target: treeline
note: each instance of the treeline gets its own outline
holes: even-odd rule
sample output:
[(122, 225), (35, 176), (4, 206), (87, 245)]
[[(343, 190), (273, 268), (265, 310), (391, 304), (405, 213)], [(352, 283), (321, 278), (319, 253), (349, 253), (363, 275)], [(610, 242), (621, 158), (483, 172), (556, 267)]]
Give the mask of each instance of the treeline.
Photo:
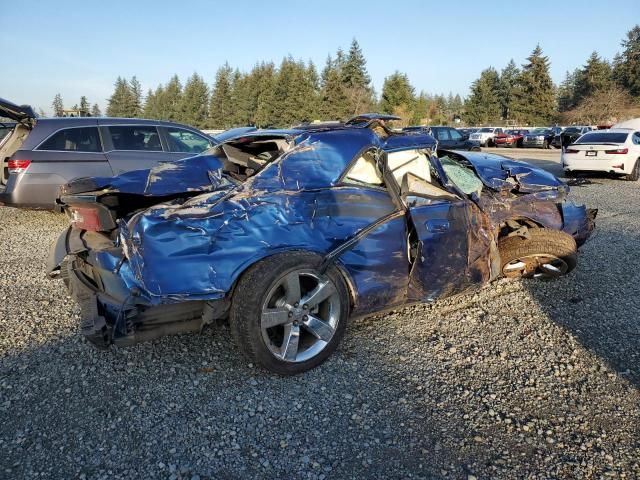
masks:
[(185, 123), (201, 128), (230, 128), (234, 126), (253, 125), (260, 127), (286, 127), (304, 121), (321, 120), (345, 120), (360, 112), (379, 111), (401, 115), (405, 123), (422, 123), (429, 118), (440, 123), (449, 121), (462, 112), (463, 102), (459, 95), (431, 95), (424, 92), (416, 94), (405, 73), (396, 72), (385, 79), (382, 93), (379, 100), (367, 71), (366, 58), (355, 38), (346, 53), (341, 49), (327, 59), (320, 72), (313, 63), (286, 57), (277, 66), (272, 62), (259, 62), (248, 72), (242, 72), (226, 63), (218, 69), (211, 89), (202, 76), (195, 72), (183, 85), (176, 74), (167, 83), (148, 90), (144, 99), (139, 82), (134, 76), (131, 80), (119, 77), (116, 81), (114, 92), (108, 101), (107, 116), (157, 118)]
[[(183, 85), (177, 75), (143, 95), (142, 86), (135, 76), (130, 79), (118, 77), (106, 111), (108, 116), (153, 118), (181, 122), (201, 128), (227, 129), (235, 126), (252, 125), (260, 127), (287, 127), (303, 121), (319, 120), (345, 120), (358, 113), (376, 111), (397, 115), (402, 118), (401, 124), (449, 124), (459, 118), (468, 125), (507, 124), (543, 125), (557, 122), (568, 123), (593, 123), (640, 115), (640, 25), (628, 32), (622, 43), (622, 50), (610, 63), (593, 52), (584, 65), (569, 73), (558, 87), (554, 85), (549, 72), (550, 61), (538, 44), (520, 68), (513, 59), (499, 72), (492, 67), (485, 69), (471, 85), (470, 94), (465, 100), (458, 95), (432, 95), (420, 90), (418, 94), (405, 73), (397, 71), (385, 78), (380, 96), (374, 90), (362, 50), (355, 38), (346, 54), (341, 48), (327, 60), (319, 72), (314, 63), (286, 57), (277, 65), (272, 62), (259, 62), (248, 72), (242, 72), (226, 63), (219, 68), (211, 86), (196, 72)], [(85, 96), (73, 109), (84, 114), (101, 115), (96, 103), (90, 108)], [(53, 102), (54, 115), (61, 115), (64, 108), (59, 94)]]
[(464, 105), (464, 119), (471, 124), (486, 124), (507, 121), (513, 123), (534, 125), (560, 121), (594, 123), (636, 114), (640, 95), (640, 26), (636, 25), (621, 43), (623, 51), (615, 56), (612, 63), (600, 57), (597, 52), (593, 52), (584, 65), (567, 74), (563, 82), (556, 89), (549, 74), (549, 60), (538, 45), (519, 69), (513, 60), (499, 73), (492, 66), (482, 71), (479, 78), (473, 82), (470, 95)]
[[(86, 96), (81, 96), (79, 104), (75, 104), (65, 112), (65, 108), (62, 96), (59, 93), (55, 95), (52, 105), (53, 115), (59, 117), (65, 116), (65, 114), (76, 116), (101, 116), (102, 114), (99, 106), (95, 103), (91, 105)], [(45, 116), (41, 109), (40, 116)]]

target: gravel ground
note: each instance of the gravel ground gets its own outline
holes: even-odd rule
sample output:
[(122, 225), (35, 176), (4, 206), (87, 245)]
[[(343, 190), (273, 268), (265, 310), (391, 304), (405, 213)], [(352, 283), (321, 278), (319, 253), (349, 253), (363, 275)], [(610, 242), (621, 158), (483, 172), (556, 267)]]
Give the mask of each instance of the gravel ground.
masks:
[[(505, 478), (640, 478), (640, 298), (638, 294), (640, 243), (640, 184), (593, 178), (594, 184), (573, 188), (573, 199), (600, 208), (597, 235), (583, 248), (577, 271), (552, 283), (498, 281), (476, 293), (445, 300), (434, 305), (408, 308), (352, 322), (340, 350), (322, 367), (295, 378), (278, 378), (242, 361), (225, 326), (196, 335), (170, 337), (135, 347), (97, 351), (77, 335), (77, 310), (60, 282), (46, 280), (43, 271), (48, 247), (66, 224), (64, 217), (47, 212), (24, 212), (0, 206), (0, 478), (165, 478), (169, 479), (244, 478)], [(557, 163), (542, 156), (541, 164), (557, 170)]]

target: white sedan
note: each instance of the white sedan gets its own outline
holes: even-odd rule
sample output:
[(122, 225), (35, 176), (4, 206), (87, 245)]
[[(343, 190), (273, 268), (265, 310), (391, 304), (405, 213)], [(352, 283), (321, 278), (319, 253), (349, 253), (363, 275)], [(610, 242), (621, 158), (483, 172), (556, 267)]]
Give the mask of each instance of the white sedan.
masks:
[(565, 148), (561, 155), (561, 161), (563, 168), (567, 175), (571, 175), (575, 172), (581, 171), (590, 172), (607, 172), (619, 175), (624, 175), (625, 179), (635, 181), (640, 178), (640, 131), (624, 128), (615, 128), (610, 130), (589, 132), (583, 135), (575, 142)]

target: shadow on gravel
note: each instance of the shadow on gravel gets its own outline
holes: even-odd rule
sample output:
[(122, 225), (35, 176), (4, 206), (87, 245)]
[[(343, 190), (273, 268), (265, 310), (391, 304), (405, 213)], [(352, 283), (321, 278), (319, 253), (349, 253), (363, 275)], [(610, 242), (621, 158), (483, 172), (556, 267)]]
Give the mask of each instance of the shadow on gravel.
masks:
[(640, 280), (640, 235), (635, 226), (638, 222), (626, 223), (626, 213), (614, 213), (608, 218), (596, 220), (597, 227), (591, 239), (580, 249), (577, 268), (567, 276), (560, 279), (548, 281), (524, 281), (523, 284), (539, 307), (549, 318), (572, 334), (583, 345), (603, 360), (623, 378), (640, 388), (640, 307), (640, 298), (638, 291)]

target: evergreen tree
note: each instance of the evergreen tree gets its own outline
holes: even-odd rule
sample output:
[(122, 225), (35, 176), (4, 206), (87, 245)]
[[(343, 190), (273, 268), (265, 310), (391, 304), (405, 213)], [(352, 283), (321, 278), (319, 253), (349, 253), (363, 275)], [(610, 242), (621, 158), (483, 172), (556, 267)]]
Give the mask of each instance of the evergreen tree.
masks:
[(548, 57), (544, 56), (541, 48), (538, 44), (531, 54), (527, 59), (528, 63), (525, 64), (519, 77), (517, 87), (514, 91), (514, 98), (512, 118), (531, 124), (543, 124), (551, 121), (554, 116), (556, 103), (555, 88), (549, 73), (549, 62)]
[(406, 123), (413, 118), (413, 111), (415, 100), (415, 92), (414, 88), (410, 83), (407, 74), (396, 71), (393, 74), (385, 78), (382, 90), (380, 105), (382, 112), (390, 114), (394, 114), (400, 116), (408, 116), (403, 119)]
[(520, 72), (512, 58), (505, 68), (501, 72), (499, 82), (499, 95), (501, 110), (501, 117), (504, 119), (511, 119), (512, 107), (514, 99), (514, 93)]
[(321, 78), (318, 109), (319, 117), (324, 120), (346, 120), (351, 114), (345, 85), (342, 81), (342, 76), (338, 60), (334, 61), (329, 55), (325, 65), (321, 74)]
[(233, 125), (232, 96), (232, 70), (227, 62), (217, 70), (213, 89), (210, 98), (208, 121), (208, 125), (214, 128), (228, 129)]
[(90, 116), (90, 105), (86, 96), (82, 96), (81, 95), (79, 108), (80, 112), (80, 116), (86, 117), (85, 116)]
[(159, 105), (159, 111), (160, 117), (158, 118), (179, 122), (182, 120), (181, 113), (182, 86), (178, 76), (174, 75), (164, 88), (158, 103)]
[(102, 115), (101, 111), (97, 103), (94, 103), (91, 109), (91, 116), (94, 117), (101, 117)]
[(164, 120), (162, 107), (161, 103), (163, 99), (164, 89), (162, 85), (159, 85), (154, 92), (149, 88), (145, 101), (143, 111), (143, 117), (150, 119), (157, 119)]
[(118, 77), (115, 83), (115, 89), (108, 101), (107, 112), (107, 116), (112, 117), (127, 117), (131, 103), (131, 90), (129, 84), (125, 78)]
[(61, 93), (57, 93), (54, 98), (52, 105), (53, 111), (53, 115), (56, 117), (62, 117), (64, 113), (64, 106), (62, 98), (60, 94)]
[(129, 82), (129, 87), (130, 93), (127, 97), (127, 104), (126, 109), (124, 113), (126, 117), (132, 118), (136, 118), (142, 116), (143, 105), (142, 92), (142, 87), (136, 76), (133, 76)]
[(208, 87), (203, 78), (195, 72), (186, 82), (180, 104), (181, 121), (189, 125), (199, 128), (205, 127), (207, 120), (209, 97), (209, 92)]
[[(413, 125), (420, 125), (429, 123), (429, 107), (430, 101), (429, 97), (425, 92), (421, 91), (414, 102), (414, 106), (412, 112), (412, 116), (409, 123)], [(382, 98), (381, 101), (382, 104)]]
[(342, 81), (346, 89), (351, 114), (354, 115), (371, 109), (375, 102), (371, 85), (371, 79), (366, 68), (366, 60), (362, 51), (356, 39), (353, 39), (348, 53), (345, 58), (341, 50), (338, 51), (337, 58), (337, 65), (340, 70), (342, 77)]
[(491, 123), (499, 119), (501, 114), (501, 105), (499, 96), (500, 90), (500, 82), (498, 73), (494, 68), (490, 67), (482, 72), (478, 79), (473, 82), (471, 89), (471, 94), (465, 103), (466, 115), (465, 119), (468, 123), (477, 125)]
[(606, 61), (601, 59), (595, 50), (589, 58), (583, 68), (578, 71), (575, 79), (574, 92), (574, 103), (578, 103), (583, 99), (592, 95), (598, 91), (607, 90), (612, 86), (612, 74), (610, 64)]
[(273, 118), (278, 108), (275, 102), (275, 98), (274, 93), (277, 73), (275, 65), (271, 62), (267, 63), (263, 62), (254, 68), (254, 90), (256, 101), (256, 107), (252, 119), (252, 123), (257, 126), (263, 128), (271, 126), (273, 122)]
[(622, 53), (614, 60), (614, 77), (617, 83), (629, 92), (633, 96), (637, 98), (640, 97), (640, 25), (635, 25), (627, 34), (626, 39), (622, 41), (621, 45), (624, 49)]
[(570, 73), (567, 71), (564, 79), (558, 87), (557, 95), (558, 111), (563, 112), (570, 110), (576, 106), (576, 83), (579, 72), (579, 68)]
[(279, 69), (274, 90), (274, 99), (279, 108), (279, 113), (275, 121), (278, 126), (287, 127), (291, 126), (305, 120), (309, 120), (311, 114), (310, 107), (307, 101), (310, 93), (313, 89), (310, 84), (305, 65), (302, 61), (296, 61), (290, 56), (283, 59)]

